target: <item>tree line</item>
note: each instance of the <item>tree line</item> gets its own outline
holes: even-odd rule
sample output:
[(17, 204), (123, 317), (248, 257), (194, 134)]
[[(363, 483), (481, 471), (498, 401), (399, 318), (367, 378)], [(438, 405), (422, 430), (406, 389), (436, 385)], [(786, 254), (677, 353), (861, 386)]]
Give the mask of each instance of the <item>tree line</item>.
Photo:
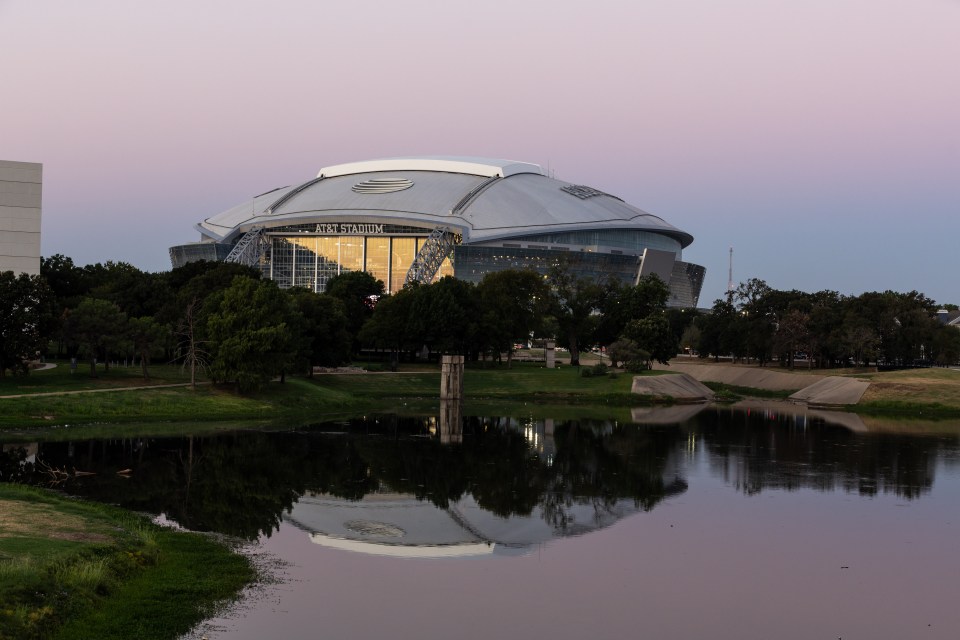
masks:
[(203, 369), (213, 381), (234, 383), (243, 392), (256, 390), (267, 380), (290, 373), (311, 375), (314, 367), (342, 365), (363, 356), (394, 363), (434, 354), (463, 354), (470, 360), (503, 360), (510, 364), (517, 346), (548, 338), (569, 350), (571, 364), (579, 365), (582, 350), (603, 347), (613, 363), (633, 370), (646, 367), (651, 360), (666, 362), (684, 346), (705, 356), (793, 367), (798, 356), (805, 356), (807, 366), (826, 367), (875, 364), (897, 366), (921, 363), (953, 364), (960, 360), (960, 331), (937, 322), (935, 302), (920, 293), (872, 292), (850, 297), (831, 292), (778, 291), (754, 278), (715, 302), (710, 312), (665, 308), (670, 290), (657, 276), (644, 277), (635, 285), (577, 277), (560, 262), (545, 276), (529, 270), (509, 270), (487, 274), (478, 284), (446, 276), (429, 285), (411, 284), (388, 296), (382, 283), (366, 272), (346, 272), (331, 279), (322, 295), (303, 288), (282, 289), (251, 267), (219, 262), (195, 262), (167, 272), (148, 273), (122, 262), (79, 266), (60, 254), (42, 260), (40, 276), (0, 274), (0, 372), (27, 373), (27, 362), (43, 355), (87, 361), (91, 376), (119, 361), (137, 362), (147, 378), (150, 362), (180, 363), (194, 373)]
[(957, 310), (957, 305), (940, 305), (919, 292), (867, 292), (853, 297), (827, 290), (811, 293), (794, 290), (784, 291), (771, 288), (763, 280), (751, 279), (714, 302), (711, 313), (698, 316), (682, 336), (682, 342), (698, 352), (701, 357), (731, 356), (734, 360), (755, 362), (762, 366), (773, 361), (793, 369), (799, 354), (807, 367), (823, 368), (872, 365), (896, 367), (919, 365), (952, 365), (960, 362), (960, 329), (941, 324), (936, 315), (938, 309)]
[(76, 266), (70, 258), (59, 254), (42, 260), (40, 276), (1, 274), (0, 283), (0, 372), (27, 373), (27, 362), (43, 355), (85, 361), (93, 377), (116, 362), (138, 362), (146, 379), (150, 362), (180, 363), (194, 372), (203, 369), (213, 381), (234, 383), (243, 392), (256, 390), (267, 380), (290, 373), (310, 375), (316, 366), (337, 366), (363, 355), (396, 362), (439, 353), (463, 354), (472, 360), (503, 359), (510, 363), (516, 346), (535, 338), (553, 339), (570, 351), (572, 364), (579, 364), (580, 350), (607, 344), (630, 366), (653, 358), (665, 361), (678, 352), (680, 331), (667, 320), (668, 287), (657, 277), (645, 278), (636, 287), (575, 277), (561, 264), (546, 277), (531, 271), (510, 270), (489, 274), (478, 284), (446, 277), (428, 285), (409, 285), (389, 296), (382, 283), (366, 272), (346, 272), (331, 279), (322, 295), (303, 288), (282, 289), (251, 267), (217, 262), (195, 262), (167, 272), (148, 273), (123, 262)]

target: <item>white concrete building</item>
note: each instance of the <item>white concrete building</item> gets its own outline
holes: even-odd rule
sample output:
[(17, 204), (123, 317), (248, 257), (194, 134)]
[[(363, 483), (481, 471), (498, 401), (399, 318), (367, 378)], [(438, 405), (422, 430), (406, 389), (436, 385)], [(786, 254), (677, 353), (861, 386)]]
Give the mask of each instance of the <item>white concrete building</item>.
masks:
[(41, 258), (41, 219), (42, 163), (35, 163), (0, 160), (0, 272), (6, 271), (39, 275)]

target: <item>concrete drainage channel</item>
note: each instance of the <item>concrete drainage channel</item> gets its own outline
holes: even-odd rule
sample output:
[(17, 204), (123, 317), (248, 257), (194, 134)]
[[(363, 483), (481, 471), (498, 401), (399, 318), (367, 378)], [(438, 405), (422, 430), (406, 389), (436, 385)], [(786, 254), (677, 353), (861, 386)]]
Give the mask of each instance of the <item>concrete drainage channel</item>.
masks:
[(635, 376), (630, 390), (636, 394), (673, 398), (677, 403), (700, 403), (710, 401), (715, 397), (713, 391), (687, 373), (680, 373), (676, 374), (651, 376)]
[(857, 404), (870, 384), (868, 380), (836, 376), (827, 376), (789, 396), (790, 401), (804, 402), (812, 406), (824, 406), (853, 405)]
[(705, 402), (713, 399), (714, 393), (700, 382), (705, 381), (768, 390), (784, 390), (801, 389), (788, 397), (790, 401), (815, 406), (841, 406), (857, 404), (870, 384), (868, 380), (839, 376), (824, 376), (813, 374), (790, 373), (752, 367), (680, 363), (656, 368), (677, 373), (666, 375), (635, 378), (632, 389), (633, 393), (673, 397), (678, 402)]

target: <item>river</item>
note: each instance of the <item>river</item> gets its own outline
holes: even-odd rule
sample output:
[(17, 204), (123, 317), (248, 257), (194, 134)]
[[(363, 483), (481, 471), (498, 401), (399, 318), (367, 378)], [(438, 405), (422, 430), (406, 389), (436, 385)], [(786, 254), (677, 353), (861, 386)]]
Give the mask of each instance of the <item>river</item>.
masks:
[(272, 430), (247, 430), (191, 437), (5, 444), (0, 470), (23, 481), (51, 484), (43, 469), (77, 469), (91, 474), (56, 484), (67, 492), (149, 513), (186, 528), (235, 536), (272, 578), (187, 636), (192, 639), (329, 638), (621, 638), (956, 638), (960, 627), (960, 429), (939, 423), (853, 427), (814, 415), (767, 408), (748, 411), (678, 407), (657, 412), (637, 411), (632, 420), (546, 420), (518, 417), (456, 416), (452, 427), (440, 416), (382, 416)]

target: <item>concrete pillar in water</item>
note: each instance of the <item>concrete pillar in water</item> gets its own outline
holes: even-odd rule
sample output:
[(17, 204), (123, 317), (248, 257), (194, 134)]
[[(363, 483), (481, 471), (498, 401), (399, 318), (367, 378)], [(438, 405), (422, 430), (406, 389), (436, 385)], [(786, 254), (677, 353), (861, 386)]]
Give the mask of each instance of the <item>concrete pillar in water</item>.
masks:
[(441, 400), (462, 400), (463, 393), (464, 356), (448, 356), (444, 355), (441, 361), (441, 383), (440, 396)]
[(551, 369), (556, 367), (555, 359), (555, 341), (549, 340), (545, 342), (545, 354), (546, 368)]

